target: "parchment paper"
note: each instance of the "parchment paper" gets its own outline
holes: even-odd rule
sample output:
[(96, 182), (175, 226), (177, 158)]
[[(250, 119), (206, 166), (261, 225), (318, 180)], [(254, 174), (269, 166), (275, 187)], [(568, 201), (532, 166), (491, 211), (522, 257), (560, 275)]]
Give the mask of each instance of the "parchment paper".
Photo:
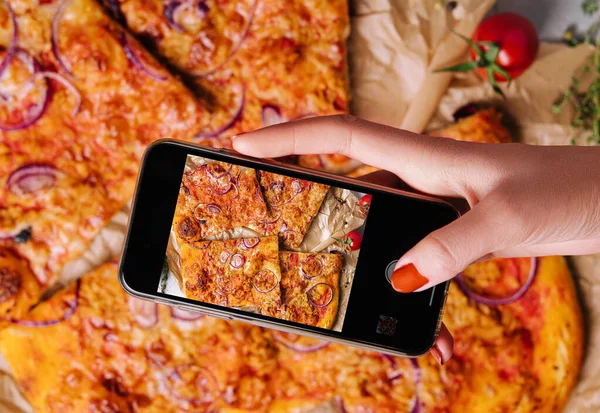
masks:
[[(327, 194), (317, 214), (313, 220), (301, 244), (295, 251), (306, 252), (327, 252), (338, 251), (343, 257), (343, 264), (340, 276), (340, 298), (338, 314), (332, 330), (341, 331), (345, 316), (359, 251), (349, 252), (345, 251), (336, 240), (342, 239), (344, 235), (363, 226), (366, 216), (362, 211), (358, 203), (360, 194), (344, 189), (332, 187)], [(172, 227), (166, 253), (168, 261), (168, 272), (165, 272), (159, 285), (165, 287), (161, 292), (183, 298), (180, 262), (180, 250), (175, 233)], [(219, 240), (244, 238), (262, 236), (262, 235), (248, 228), (238, 227), (206, 238), (208, 239)], [(186, 172), (211, 161), (204, 158), (195, 156), (188, 156), (184, 170)]]
[[(578, 133), (570, 124), (574, 108), (566, 106), (560, 114), (553, 114), (551, 106), (569, 86), (573, 75), (580, 74), (586, 59), (594, 50), (588, 46), (570, 48), (560, 44), (543, 44), (535, 64), (509, 88), (505, 90), (508, 99), (504, 100), (493, 93), (491, 87), (474, 74), (453, 75), (448, 89), (439, 90), (443, 82), (430, 83), (433, 55), (438, 54), (444, 34), (432, 35), (429, 23), (434, 20), (436, 0), (418, 1), (419, 6), (411, 1), (360, 0), (357, 10), (365, 15), (353, 20), (353, 34), (351, 38), (351, 61), (354, 65), (352, 75), (355, 98), (353, 107), (356, 115), (393, 126), (403, 126), (417, 132), (429, 129), (435, 129), (453, 122), (452, 113), (463, 104), (474, 102), (491, 104), (500, 108), (505, 114), (516, 140), (529, 144), (552, 145), (568, 145), (571, 139), (584, 146), (587, 135)], [(600, 255), (570, 258), (581, 296), (587, 330), (586, 352), (580, 379), (565, 410), (569, 413), (596, 413), (600, 411)], [(473, 16), (492, 6), (493, 2), (479, 1), (459, 1), (465, 11), (470, 9)], [(415, 117), (408, 107), (422, 108), (422, 113)], [(416, 101), (435, 102), (429, 105), (422, 105)], [(428, 43), (427, 38), (438, 39)], [(407, 28), (405, 22), (411, 22)], [(437, 21), (444, 20), (438, 16)]]

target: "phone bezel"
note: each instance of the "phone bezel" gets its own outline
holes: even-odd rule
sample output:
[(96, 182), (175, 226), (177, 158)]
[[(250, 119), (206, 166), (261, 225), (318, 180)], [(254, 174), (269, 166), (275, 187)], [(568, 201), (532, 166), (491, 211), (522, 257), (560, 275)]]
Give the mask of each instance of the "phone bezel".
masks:
[[(144, 173), (150, 153), (157, 147), (165, 145), (174, 146), (183, 151), (187, 154), (206, 157), (220, 161), (241, 163), (245, 166), (277, 173), (294, 173), (298, 178), (312, 180), (318, 182), (336, 185), (339, 182), (350, 189), (362, 192), (382, 192), (415, 199), (448, 207), (459, 217), (461, 212), (447, 201), (426, 195), (388, 187), (326, 172), (304, 168), (299, 166), (286, 164), (275, 160), (253, 158), (225, 149), (212, 149), (176, 140), (164, 139), (155, 142), (146, 149), (136, 184), (135, 192), (122, 253), (122, 258), (128, 249), (132, 228), (130, 224), (138, 206), (139, 188), (144, 178)], [(381, 345), (354, 339), (348, 339), (333, 335), (330, 330), (320, 329), (316, 331), (310, 327), (297, 324), (290, 326), (283, 320), (262, 319), (253, 314), (234, 309), (222, 307), (151, 291), (140, 291), (131, 287), (123, 270), (123, 259), (119, 265), (119, 282), (126, 292), (135, 297), (173, 306), (189, 311), (195, 312), (230, 320), (239, 320), (247, 322), (263, 327), (276, 329), (284, 332), (301, 334), (316, 338), (376, 351), (402, 357), (418, 357), (428, 352), (435, 340), (440, 329), (449, 282), (444, 283), (441, 287), (443, 296), (435, 323), (434, 333), (423, 349), (416, 352), (407, 352), (385, 345)], [(183, 175), (183, 164), (180, 171)]]

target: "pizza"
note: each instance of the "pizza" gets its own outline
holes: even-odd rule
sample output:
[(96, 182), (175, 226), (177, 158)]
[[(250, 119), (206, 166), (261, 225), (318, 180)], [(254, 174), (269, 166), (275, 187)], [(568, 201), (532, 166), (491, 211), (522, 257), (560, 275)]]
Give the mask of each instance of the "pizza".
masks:
[(429, 411), (444, 413), (472, 411), (507, 411), (557, 413), (562, 410), (578, 376), (584, 343), (581, 313), (575, 288), (565, 260), (559, 257), (545, 257), (540, 259), (494, 260), (470, 267), (464, 280), (472, 293), (488, 295), (492, 282), (503, 296), (519, 287), (513, 283), (535, 263), (535, 279), (521, 297), (505, 305), (489, 306), (472, 299), (454, 282), (450, 287), (444, 320), (455, 337), (455, 355), (442, 367), (428, 356), (417, 359), (396, 358), (361, 349), (203, 316), (129, 297), (118, 285), (116, 263), (109, 263), (34, 308), (25, 323), (9, 326), (0, 332), (0, 349), (8, 361), (25, 396), (37, 412), (137, 411), (144, 412), (263, 412), (267, 413), (300, 412), (400, 412)]
[[(0, 82), (0, 90), (4, 97), (0, 106), (0, 246), (6, 253), (1, 269), (9, 286), (2, 292), (3, 320), (10, 312), (15, 317), (39, 298), (58, 275), (65, 264), (81, 254), (99, 231), (132, 196), (142, 153), (148, 144), (160, 138), (192, 139), (194, 132), (204, 127), (206, 110), (183, 85), (155, 62), (152, 57), (92, 0), (73, 0), (64, 2), (8, 2), (9, 7), (0, 7), (3, 44), (8, 45), (1, 55), (5, 65)], [(37, 279), (39, 287), (32, 287), (31, 274)], [(21, 308), (11, 312), (12, 305)]]
[(512, 141), (510, 133), (502, 122), (502, 114), (492, 107), (487, 109), (477, 110), (472, 115), (461, 118), (455, 123), (444, 128), (428, 132), (428, 135), (448, 138), (465, 141), (491, 143), (509, 143)]
[(281, 299), (279, 286), (281, 279), (278, 255), (278, 241), (276, 236), (260, 238), (247, 238), (222, 241), (207, 241), (191, 243), (184, 242), (180, 245), (181, 289), (184, 295), (188, 298), (208, 303), (247, 310), (274, 317), (279, 317)]
[(248, 227), (264, 234), (278, 234), (283, 245), (290, 248), (298, 248), (302, 242), (314, 218), (317, 214), (330, 187), (326, 185), (290, 177), (267, 172), (260, 172), (259, 182), (268, 210), (268, 216), (260, 221), (254, 222)]
[(338, 254), (280, 252), (279, 257), (281, 268), (281, 289), (283, 309), (282, 317), (286, 320), (318, 327), (329, 329), (333, 327), (338, 313), (340, 284), (340, 273), (342, 266), (342, 256)]
[(266, 205), (257, 180), (255, 170), (222, 162), (212, 162), (196, 166), (184, 173), (176, 207), (173, 225), (179, 238), (186, 241), (195, 241), (241, 226), (248, 226), (253, 222), (267, 218)]
[(171, 67), (182, 75), (196, 92), (212, 109), (209, 126), (200, 130), (198, 136), (223, 146), (230, 146), (229, 136), (277, 123), (309, 116), (343, 113), (348, 110), (349, 84), (346, 57), (346, 40), (349, 34), (348, 6), (346, 1), (315, 2), (310, 0), (246, 0), (216, 4), (210, 1), (116, 0), (103, 0), (109, 10)]

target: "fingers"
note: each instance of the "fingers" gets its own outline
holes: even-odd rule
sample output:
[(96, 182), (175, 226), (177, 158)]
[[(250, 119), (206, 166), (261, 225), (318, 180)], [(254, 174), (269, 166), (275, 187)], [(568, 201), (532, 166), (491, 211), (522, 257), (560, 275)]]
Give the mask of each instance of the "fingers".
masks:
[(434, 346), (431, 348), (430, 353), (435, 360), (441, 365), (444, 365), (451, 357), (453, 353), (454, 347), (454, 341), (453, 337), (447, 328), (445, 324), (442, 324), (438, 337), (436, 339)]
[(463, 216), (446, 226), (432, 233), (417, 244), (400, 259), (392, 276), (392, 284), (397, 291), (406, 293), (425, 290), (454, 277), (472, 263), (491, 253), (505, 248), (514, 243), (519, 236), (521, 229), (517, 223), (504, 220), (504, 215), (498, 212), (491, 198), (487, 198)]
[(469, 168), (472, 173), (479, 164), (482, 169), (474, 174), (473, 180), (478, 181), (489, 168), (483, 168), (484, 161), (476, 158), (481, 151), (482, 145), (420, 135), (367, 121), (347, 115), (339, 115), (313, 118), (276, 125), (241, 135), (233, 139), (233, 146), (235, 150), (251, 156), (272, 158), (293, 154), (341, 154), (360, 161), (366, 164), (393, 172), (409, 185), (427, 193), (448, 196), (463, 196), (458, 189), (466, 177), (460, 177), (461, 173)]

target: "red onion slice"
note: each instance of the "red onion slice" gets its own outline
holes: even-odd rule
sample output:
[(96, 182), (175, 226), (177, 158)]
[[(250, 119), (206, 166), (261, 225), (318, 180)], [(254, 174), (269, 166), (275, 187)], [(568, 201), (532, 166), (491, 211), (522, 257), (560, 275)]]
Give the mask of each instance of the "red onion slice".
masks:
[(165, 71), (161, 68), (156, 67), (152, 68), (149, 64), (142, 61), (145, 57), (137, 55), (135, 50), (131, 46), (130, 42), (127, 35), (123, 31), (119, 39), (128, 60), (136, 67), (141, 71), (150, 77), (154, 79), (159, 81), (163, 81), (167, 79), (166, 73), (159, 73)]
[(279, 193), (283, 192), (283, 191), (285, 187), (285, 183), (282, 181), (276, 181), (270, 184), (270, 190), (274, 192)]
[(205, 169), (207, 172), (213, 179), (218, 180), (226, 176), (230, 176), (230, 174), (229, 174), (231, 170), (233, 165), (229, 163), (229, 167), (226, 169), (221, 165), (218, 163), (215, 162), (207, 164), (204, 165)]
[(185, 401), (195, 407), (212, 403), (219, 394), (219, 385), (215, 376), (207, 369), (199, 366), (195, 363), (179, 365), (165, 376), (165, 382), (166, 386), (173, 397), (181, 401)]
[(8, 67), (11, 61), (15, 54), (18, 37), (18, 27), (14, 13), (10, 4), (7, 0), (5, 0), (4, 3), (7, 9), (9, 16), (9, 18), (12, 28), (9, 41), (4, 58), (0, 64), (0, 77)]
[(199, 77), (207, 77), (212, 74), (218, 71), (226, 65), (238, 51), (246, 39), (254, 19), (257, 4), (259, 0), (253, 0), (248, 12), (248, 16), (244, 28), (243, 28), (238, 41), (230, 50), (228, 55), (224, 59), (224, 60), (212, 68), (205, 71), (201, 71), (192, 73), (192, 75)]
[(138, 325), (144, 328), (148, 328), (152, 327), (157, 324), (158, 320), (158, 305), (153, 302), (136, 298), (129, 295), (128, 300), (128, 305), (129, 309)]
[(307, 280), (311, 280), (321, 275), (325, 266), (321, 257), (317, 255), (311, 254), (302, 260), (300, 264), (300, 274), (303, 278)]
[(241, 268), (244, 264), (246, 260), (245, 259), (241, 254), (234, 254), (231, 258), (230, 262), (230, 266), (233, 268), (237, 269)]
[(182, 5), (182, 1), (175, 0), (170, 2), (166, 4), (163, 10), (163, 15), (167, 21), (167, 22), (170, 27), (178, 32), (183, 33), (185, 29), (175, 22), (175, 11)]
[(244, 249), (251, 249), (255, 247), (259, 244), (260, 241), (259, 238), (246, 238), (242, 240), (242, 243), (244, 247)]
[(415, 395), (412, 408), (410, 413), (419, 413), (421, 410), (421, 404), (419, 396), (421, 380), (422, 373), (417, 361), (412, 357), (410, 360), (413, 367), (415, 378)]
[(538, 259), (532, 256), (530, 270), (526, 280), (522, 286), (513, 294), (508, 297), (500, 298), (492, 298), (483, 296), (472, 291), (465, 281), (462, 273), (458, 274), (456, 280), (459, 287), (467, 297), (478, 303), (480, 303), (489, 306), (494, 306), (510, 304), (518, 300), (529, 290), (535, 279), (537, 272), (538, 264)]
[(18, 196), (23, 196), (27, 194), (43, 190), (53, 186), (55, 182), (62, 174), (60, 171), (53, 166), (42, 164), (29, 164), (20, 167), (11, 173), (7, 181), (7, 184), (9, 191)]
[(45, 327), (55, 325), (59, 323), (63, 322), (67, 320), (74, 314), (77, 309), (79, 304), (81, 285), (81, 280), (79, 279), (75, 283), (74, 299), (66, 303), (68, 309), (62, 316), (48, 320), (22, 320), (12, 319), (9, 321), (13, 324), (30, 327)]
[[(24, 129), (32, 125), (39, 120), (46, 110), (49, 102), (48, 84), (44, 78), (35, 77), (38, 66), (33, 58), (23, 51), (17, 51), (16, 55), (27, 67), (27, 68), (33, 75), (31, 79), (20, 87), (16, 93), (10, 96), (23, 105), (27, 104), (28, 106), (16, 109), (8, 109), (7, 119), (14, 116), (10, 116), (16, 114), (19, 119), (11, 122), (8, 119), (0, 122), (0, 130), (8, 131)], [(39, 96), (35, 98), (36, 102), (28, 104), (29, 96), (31, 91), (38, 92)], [(5, 96), (6, 100), (9, 96)]]
[(58, 8), (52, 22), (51, 35), (51, 41), (52, 51), (61, 69), (67, 74), (73, 78), (73, 74), (71, 69), (67, 63), (63, 58), (60, 52), (58, 41), (58, 36), (60, 23), (65, 9), (69, 6), (72, 0), (64, 0)]
[[(306, 293), (309, 301), (314, 307), (319, 308), (324, 308), (332, 302), (334, 294), (332, 286), (326, 283), (318, 283), (309, 289)], [(326, 293), (324, 295), (322, 291), (317, 291), (317, 287), (320, 290), (325, 289)], [(314, 296), (318, 293), (318, 296)], [(325, 299), (322, 298), (325, 296)]]
[(48, 78), (56, 81), (60, 83), (64, 86), (74, 95), (76, 99), (76, 103), (74, 107), (72, 112), (72, 116), (76, 116), (79, 112), (81, 106), (82, 100), (81, 94), (75, 87), (75, 86), (62, 76), (54, 72), (43, 71), (43, 72), (36, 73), (35, 77), (44, 78)]
[(253, 286), (258, 292), (263, 293), (268, 293), (275, 289), (279, 283), (279, 281), (275, 273), (271, 270), (263, 269), (256, 274), (253, 279)]
[(302, 184), (301, 181), (297, 180), (293, 180), (291, 185), (293, 190), (295, 194), (298, 194), (302, 192), (303, 190), (304, 189)]
[(204, 219), (204, 215), (202, 212), (206, 211), (207, 213), (211, 215), (216, 215), (223, 211), (222, 210), (218, 205), (214, 204), (209, 204), (199, 203), (195, 208), (193, 213), (195, 218), (198, 220), (200, 220)]
[(276, 106), (269, 104), (267, 104), (262, 106), (262, 123), (263, 127), (266, 127), (278, 124), (285, 122), (282, 117), (280, 109)]
[(225, 278), (224, 276), (220, 275), (218, 276), (217, 276), (215, 281), (218, 287), (217, 292), (221, 294), (226, 295), (232, 291), (233, 289), (233, 285), (232, 281), (230, 277)]
[(196, 140), (213, 138), (223, 133), (232, 127), (241, 117), (244, 109), (245, 103), (245, 87), (243, 84), (241, 87), (240, 97), (236, 109), (230, 119), (221, 126), (213, 130), (207, 131), (198, 132), (195, 137)]
[(219, 259), (221, 263), (225, 264), (228, 260), (231, 254), (229, 252), (225, 251), (223, 251), (220, 255)]
[[(329, 345), (329, 342), (319, 341), (311, 338), (298, 336), (293, 334), (276, 331), (273, 331), (273, 337), (276, 342), (291, 350), (301, 353), (310, 353), (318, 351), (325, 348)], [(308, 344), (305, 342), (308, 341)]]
[(264, 221), (262, 222), (266, 225), (272, 225), (278, 222), (282, 215), (281, 211), (276, 211), (276, 217), (274, 218), (270, 217), (271, 221)]
[(183, 321), (195, 321), (205, 316), (201, 313), (184, 310), (176, 307), (171, 307), (171, 316), (176, 319)]

